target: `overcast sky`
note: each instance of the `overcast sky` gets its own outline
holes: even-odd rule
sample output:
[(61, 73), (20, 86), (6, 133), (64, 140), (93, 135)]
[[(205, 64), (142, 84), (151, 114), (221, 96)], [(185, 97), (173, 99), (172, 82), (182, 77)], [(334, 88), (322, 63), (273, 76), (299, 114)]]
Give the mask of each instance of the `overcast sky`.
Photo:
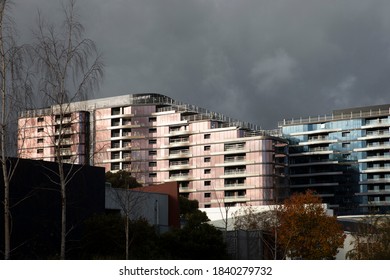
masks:
[[(284, 119), (328, 114), (334, 109), (390, 103), (390, 1), (384, 0), (180, 0), (77, 0), (78, 10), (86, 30), (86, 36), (94, 40), (104, 57), (105, 75), (100, 92), (95, 93), (95, 97), (105, 97), (130, 93), (153, 92), (164, 94), (180, 101), (197, 105), (245, 121), (261, 125), (265, 129), (276, 128), (277, 122)], [(49, 18), (56, 20), (61, 18), (60, 0), (14, 0), (13, 14), (23, 42), (29, 41), (29, 32), (36, 21), (36, 13), (38, 9)]]

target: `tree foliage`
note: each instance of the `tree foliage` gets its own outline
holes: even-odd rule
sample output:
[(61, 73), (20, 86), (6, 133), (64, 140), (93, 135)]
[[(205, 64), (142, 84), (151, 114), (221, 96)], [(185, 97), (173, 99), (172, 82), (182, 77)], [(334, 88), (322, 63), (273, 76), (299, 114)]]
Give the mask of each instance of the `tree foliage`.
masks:
[(357, 260), (390, 260), (390, 216), (382, 216), (372, 215), (363, 218), (359, 223), (357, 231), (352, 233), (352, 236), (354, 239), (351, 244), (353, 245), (353, 249), (347, 253), (347, 258)]
[(208, 219), (205, 213), (198, 210), (187, 216), (189, 220), (187, 224), (181, 229), (173, 229), (170, 231), (162, 234), (158, 234), (154, 227), (142, 219), (129, 221), (129, 251), (129, 256), (125, 255), (126, 248), (125, 235), (123, 228), (123, 224), (126, 217), (115, 214), (111, 214), (97, 215), (86, 221), (84, 236), (82, 241), (83, 245), (83, 252), (80, 257), (84, 259), (193, 259), (222, 259), (226, 258), (226, 246), (223, 241), (222, 232), (207, 223)]
[(139, 183), (136, 179), (137, 178), (132, 177), (130, 173), (124, 170), (120, 170), (114, 173), (110, 171), (106, 172), (106, 181), (110, 183), (112, 187), (117, 188), (129, 189), (133, 188), (142, 187), (142, 184)]
[(320, 198), (314, 195), (309, 191), (303, 194), (294, 194), (278, 207), (278, 225), (276, 229), (278, 238), (278, 244), (285, 253), (285, 256), (294, 259), (318, 260), (325, 259), (333, 259), (337, 253), (339, 248), (343, 246), (345, 236), (341, 226), (337, 221), (336, 217), (328, 216), (325, 212)]
[(183, 228), (174, 230), (163, 235), (162, 238), (164, 251), (169, 255), (165, 256), (169, 259), (223, 259), (227, 258), (226, 245), (223, 239), (222, 232), (208, 223), (209, 220), (205, 212), (195, 209), (194, 211), (188, 212), (185, 215), (186, 222)]
[[(88, 259), (125, 259), (125, 248), (126, 244), (125, 239), (125, 231), (123, 231), (123, 225), (125, 217), (118, 214), (105, 214), (101, 215), (96, 215), (92, 217), (85, 222), (85, 230), (83, 240), (83, 252), (81, 258)], [(132, 241), (129, 245), (129, 254), (128, 259), (156, 259), (160, 258), (159, 239), (154, 227), (150, 225), (143, 219), (137, 219), (139, 220), (129, 221), (129, 237)]]

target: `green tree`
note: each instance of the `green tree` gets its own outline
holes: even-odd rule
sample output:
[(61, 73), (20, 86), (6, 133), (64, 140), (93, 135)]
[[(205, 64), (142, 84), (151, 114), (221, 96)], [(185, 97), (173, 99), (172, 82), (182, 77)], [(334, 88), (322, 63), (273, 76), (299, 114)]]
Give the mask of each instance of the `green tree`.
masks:
[(174, 259), (223, 259), (227, 258), (226, 245), (223, 239), (222, 232), (209, 224), (209, 220), (205, 212), (200, 211), (197, 207), (198, 203), (196, 200), (189, 200), (185, 198), (180, 198), (180, 211), (182, 216), (185, 220), (185, 224), (182, 229), (177, 229), (167, 233), (162, 236), (162, 248), (168, 254), (165, 258)]
[(118, 188), (129, 189), (133, 188), (142, 187), (142, 184), (139, 183), (136, 179), (137, 178), (132, 177), (130, 173), (124, 170), (120, 170), (114, 173), (110, 171), (106, 172), (106, 181), (110, 183), (113, 188)]
[(285, 203), (277, 208), (278, 224), (276, 228), (278, 239), (278, 243), (284, 252), (285, 256), (292, 259), (321, 260), (322, 259), (333, 259), (337, 253), (339, 248), (343, 246), (345, 236), (342, 227), (337, 221), (336, 217), (328, 216), (325, 212), (320, 198), (314, 195), (310, 190), (303, 194), (294, 194), (283, 202)]
[(86, 221), (85, 227), (85, 231), (83, 239), (83, 252), (82, 257), (88, 259), (160, 259), (159, 239), (153, 226), (149, 225), (147, 221), (143, 219), (134, 220), (129, 222), (129, 240), (131, 240), (128, 251), (129, 255), (126, 257), (124, 252), (126, 252), (125, 248), (126, 244), (124, 236), (123, 225), (125, 217), (121, 216), (118, 214), (105, 214), (101, 215), (97, 215)]

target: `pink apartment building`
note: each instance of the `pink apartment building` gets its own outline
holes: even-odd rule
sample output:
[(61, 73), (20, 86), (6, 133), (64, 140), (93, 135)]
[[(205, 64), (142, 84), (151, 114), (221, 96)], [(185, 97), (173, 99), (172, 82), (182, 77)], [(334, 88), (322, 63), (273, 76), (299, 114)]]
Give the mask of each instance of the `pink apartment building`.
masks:
[(148, 185), (170, 182), (178, 182), (180, 194), (199, 201), (199, 207), (213, 207), (247, 205), (260, 205), (273, 204), (287, 195), (287, 141), (270, 132), (259, 130), (256, 126), (228, 118), (221, 114), (212, 112), (193, 105), (181, 103), (161, 94), (132, 94), (122, 96), (70, 103), (65, 114), (58, 115), (58, 106), (38, 110), (26, 111), (20, 116), (18, 124), (19, 130), (18, 151), (20, 157), (56, 161), (55, 152), (59, 153), (65, 162), (103, 166), (108, 171), (127, 170), (143, 184)]

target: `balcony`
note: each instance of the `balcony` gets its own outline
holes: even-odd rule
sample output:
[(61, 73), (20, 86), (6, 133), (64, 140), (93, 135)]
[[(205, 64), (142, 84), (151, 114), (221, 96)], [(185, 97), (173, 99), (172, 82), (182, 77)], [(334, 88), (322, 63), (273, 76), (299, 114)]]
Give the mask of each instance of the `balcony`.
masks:
[(235, 184), (225, 184), (224, 187), (220, 188), (215, 188), (216, 191), (237, 190), (248, 189), (252, 189), (256, 187), (252, 185), (248, 185), (244, 183), (237, 183)]
[(365, 146), (367, 147), (361, 148), (357, 148), (352, 151), (354, 151), (358, 152), (367, 151), (377, 150), (390, 149), (390, 142), (383, 142), (381, 143), (370, 143)]
[(388, 119), (376, 119), (374, 120), (367, 120), (366, 124), (363, 126), (362, 127), (363, 129), (379, 127), (386, 127), (390, 126), (390, 123)]
[(188, 172), (184, 172), (180, 173), (170, 174), (170, 175), (168, 180), (164, 180), (167, 182), (178, 181), (186, 181), (195, 179), (190, 175), (190, 173)]
[(223, 202), (243, 202), (250, 201), (250, 198), (245, 195), (239, 196), (241, 195), (238, 195), (234, 196), (228, 196), (224, 197)]
[(67, 156), (74, 155), (77, 153), (70, 151), (72, 150), (66, 150), (62, 149), (64, 150), (60, 150), (60, 155), (63, 156)]
[(225, 158), (223, 163), (216, 164), (216, 166), (224, 166), (241, 165), (239, 164), (243, 165), (251, 163), (253, 163), (256, 161), (250, 161), (252, 162), (246, 161), (246, 156), (230, 156)]
[(76, 133), (70, 128), (63, 128), (61, 132), (58, 128), (57, 130), (56, 128), (55, 135), (63, 135)]
[(299, 184), (292, 184), (291, 183), (290, 188), (306, 188), (323, 187), (337, 186), (340, 184), (337, 182), (317, 182), (319, 183), (315, 183)]
[(197, 190), (187, 187), (179, 187), (179, 193), (189, 193), (194, 192)]
[(56, 118), (55, 120), (55, 124), (67, 124), (72, 122), (72, 118), (70, 117), (63, 117), (61, 122), (61, 118)]
[(368, 131), (366, 134), (366, 136), (360, 137), (359, 136), (358, 140), (366, 140), (375, 139), (386, 138), (390, 138), (390, 134), (389, 131)]
[(55, 143), (56, 146), (61, 145), (72, 145), (73, 143), (72, 139), (64, 138), (66, 139), (62, 139), (61, 142), (61, 144), (59, 140), (56, 140)]
[(296, 174), (292, 174), (289, 176), (290, 178), (305, 177), (325, 176), (332, 176), (341, 175), (344, 173), (341, 171), (335, 171), (325, 170), (319, 171), (319, 170), (315, 172), (307, 171), (306, 173)]
[(362, 173), (385, 173), (389, 172), (390, 174), (390, 166), (379, 166), (377, 167), (370, 167), (364, 170), (362, 170)]
[(246, 177), (248, 175), (246, 170), (244, 169), (232, 169), (230, 170), (225, 170), (224, 175), (220, 176), (220, 178), (227, 178), (242, 177)]
[(338, 164), (338, 161), (334, 161), (327, 159), (323, 159), (325, 160), (309, 161), (311, 162), (301, 163), (290, 163), (290, 167), (300, 167), (309, 166), (326, 165), (331, 165)]
[(300, 142), (299, 145), (300, 146), (310, 145), (325, 144), (335, 143), (338, 141), (334, 139), (330, 139), (326, 136), (312, 136), (314, 137), (309, 137), (308, 141), (304, 142)]
[(375, 184), (390, 183), (390, 178), (369, 178), (371, 179), (362, 180), (364, 181), (359, 181), (359, 184), (365, 185), (366, 184)]
[(189, 161), (187, 160), (183, 160), (185, 161), (176, 161), (170, 162), (169, 168), (172, 169), (178, 169), (186, 167), (187, 169), (189, 166)]
[(170, 139), (169, 142), (169, 146), (172, 147), (183, 146), (183, 145), (185, 146), (189, 144), (189, 140), (188, 137), (184, 137), (186, 138), (178, 138)]
[(238, 144), (225, 144), (224, 151), (227, 152), (241, 151), (245, 150), (245, 143), (240, 143)]
[(189, 150), (185, 149), (187, 150), (171, 150), (169, 154), (169, 158), (175, 158), (186, 157), (190, 157), (192, 156)]
[(170, 129), (169, 134), (165, 136), (171, 136), (186, 135), (193, 133), (187, 129)]
[(115, 133), (111, 135), (111, 140), (118, 140), (135, 139), (140, 139), (145, 138), (145, 135), (138, 133), (123, 133), (122, 136), (118, 133)]

